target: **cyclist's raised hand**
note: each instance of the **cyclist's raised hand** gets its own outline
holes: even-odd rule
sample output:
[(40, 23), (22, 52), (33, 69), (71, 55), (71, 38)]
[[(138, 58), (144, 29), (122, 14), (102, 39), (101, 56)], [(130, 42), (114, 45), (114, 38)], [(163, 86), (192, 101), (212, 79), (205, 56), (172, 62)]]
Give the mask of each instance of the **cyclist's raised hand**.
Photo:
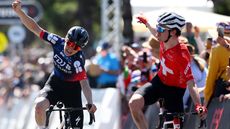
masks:
[(136, 22), (143, 24), (147, 27), (154, 37), (156, 37), (157, 33), (155, 28), (150, 25), (150, 23), (149, 23), (147, 18), (142, 14), (141, 14), (135, 18), (139, 21)]
[(198, 103), (195, 107), (195, 109), (199, 116), (202, 120), (205, 120), (207, 116), (207, 108), (206, 107), (199, 104)]
[(21, 1), (19, 0), (15, 0), (12, 4), (12, 6), (13, 10), (17, 13), (17, 12), (21, 11)]
[(141, 15), (136, 17), (138, 21), (138, 23), (141, 23), (145, 25), (148, 23), (147, 19), (142, 13)]

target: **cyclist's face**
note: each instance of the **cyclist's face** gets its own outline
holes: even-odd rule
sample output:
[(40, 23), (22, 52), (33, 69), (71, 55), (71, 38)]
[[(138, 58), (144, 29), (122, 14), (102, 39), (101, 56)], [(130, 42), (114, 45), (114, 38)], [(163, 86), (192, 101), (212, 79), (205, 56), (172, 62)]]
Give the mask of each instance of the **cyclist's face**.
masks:
[(157, 36), (158, 41), (163, 41), (167, 40), (169, 33), (169, 29), (165, 27), (158, 25), (156, 26)]
[(64, 50), (64, 52), (66, 56), (70, 56), (78, 52), (76, 51), (79, 51), (80, 49), (80, 47), (75, 44), (76, 43), (69, 41), (66, 37), (65, 41)]

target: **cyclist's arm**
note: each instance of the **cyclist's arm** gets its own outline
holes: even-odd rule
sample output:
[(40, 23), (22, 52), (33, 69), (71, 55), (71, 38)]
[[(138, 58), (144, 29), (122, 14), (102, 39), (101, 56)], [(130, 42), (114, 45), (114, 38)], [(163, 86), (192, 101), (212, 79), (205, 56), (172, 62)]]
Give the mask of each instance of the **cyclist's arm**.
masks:
[(187, 84), (189, 91), (191, 97), (195, 105), (197, 104), (201, 104), (200, 97), (198, 90), (195, 84), (194, 80), (189, 80), (187, 83)]
[(15, 0), (12, 4), (12, 7), (15, 12), (19, 17), (22, 23), (31, 31), (36, 35), (39, 37), (40, 33), (43, 29), (33, 20), (35, 19), (33, 19), (24, 12), (21, 8), (21, 2), (19, 0)]
[(149, 24), (149, 21), (148, 23), (147, 21), (146, 26), (154, 37), (156, 37), (157, 33), (156, 29)]
[(85, 80), (81, 80), (80, 82), (83, 93), (86, 99), (88, 104), (93, 104), (92, 97), (92, 93), (91, 89), (89, 85), (88, 79), (83, 79)]
[(149, 24), (151, 23), (149, 23), (147, 18), (142, 14), (141, 15), (137, 17), (138, 22), (145, 25), (149, 30), (154, 37), (156, 37), (157, 33), (156, 29)]

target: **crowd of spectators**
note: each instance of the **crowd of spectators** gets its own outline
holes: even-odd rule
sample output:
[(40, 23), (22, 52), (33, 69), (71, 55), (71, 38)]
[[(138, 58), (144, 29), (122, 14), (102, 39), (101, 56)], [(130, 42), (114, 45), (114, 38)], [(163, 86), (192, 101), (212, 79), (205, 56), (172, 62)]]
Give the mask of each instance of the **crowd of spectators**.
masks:
[[(202, 102), (207, 106), (205, 99), (211, 93), (215, 92), (215, 83), (218, 77), (223, 75), (218, 74), (222, 68), (223, 74), (225, 80), (229, 80), (226, 74), (226, 68), (229, 64), (228, 65), (229, 49), (229, 41), (218, 38), (210, 36), (214, 35), (206, 35), (206, 37), (201, 37), (202, 35), (199, 27), (193, 26), (191, 22), (187, 22), (185, 30), (180, 38), (180, 42), (187, 44), (188, 49), (191, 55), (191, 67), (195, 82), (198, 88)], [(125, 122), (129, 113), (128, 102), (132, 94), (140, 87), (145, 83), (151, 80), (157, 73), (159, 65), (159, 44), (157, 40), (151, 37), (147, 41), (143, 42), (135, 42), (129, 46), (124, 45), (121, 47), (120, 64), (121, 66), (120, 71), (120, 75), (116, 74), (117, 78), (116, 87), (120, 90), (122, 97), (122, 109), (123, 113), (122, 122), (126, 123)], [(191, 98), (187, 89), (184, 95), (184, 106), (185, 110), (189, 111), (194, 109), (194, 105), (191, 105)], [(214, 57), (212, 48), (216, 49), (219, 48), (223, 51), (220, 52), (226, 52), (224, 62), (222, 57), (218, 57), (222, 55), (219, 53), (217, 58), (217, 56)], [(220, 93), (215, 97), (220, 97), (220, 101), (221, 100), (229, 98), (228, 96), (229, 90), (225, 88), (224, 92)], [(211, 70), (215, 72), (207, 72)], [(98, 74), (97, 76), (99, 77), (102, 75)], [(212, 80), (212, 84), (210, 84), (210, 80)], [(220, 60), (218, 64), (217, 60)], [(211, 61), (211, 67), (209, 64)], [(103, 73), (103, 70), (100, 71)], [(206, 89), (206, 85), (208, 86)]]
[(7, 106), (8, 109), (11, 109), (14, 103), (13, 102), (14, 98), (27, 98), (30, 94), (32, 89), (33, 90), (37, 90), (41, 88), (44, 84), (46, 79), (49, 75), (49, 73), (52, 68), (51, 55), (53, 53), (49, 53), (48, 50), (42, 48), (36, 47), (33, 48), (24, 48), (23, 52), (18, 51), (14, 54), (16, 55), (8, 54), (4, 54), (0, 55), (0, 107), (3, 106)]
[[(129, 112), (128, 105), (127, 103), (133, 92), (144, 84), (152, 79), (157, 73), (160, 64), (159, 57), (159, 42), (151, 36), (147, 41), (137, 41), (130, 45), (125, 45), (121, 46), (120, 55), (113, 54), (113, 49), (118, 49), (113, 47), (113, 42), (105, 42), (99, 45), (96, 55), (86, 61), (86, 69), (89, 76), (89, 80), (93, 88), (106, 88), (110, 87), (119, 89), (122, 101), (123, 116), (126, 116)], [(5, 54), (0, 54), (0, 107), (6, 104), (9, 109), (13, 106), (12, 99), (16, 97), (25, 98), (29, 95), (31, 90), (42, 88), (52, 68), (52, 52), (44, 47), (30, 47), (28, 48), (24, 48), (23, 52), (14, 56)], [(209, 59), (211, 54), (211, 63), (213, 63), (215, 58), (211, 53), (212, 48), (215, 46), (224, 47), (224, 45), (220, 45), (211, 37), (201, 37), (199, 27), (194, 26), (190, 22), (186, 24), (186, 31), (183, 32), (180, 38), (182, 43), (188, 44), (188, 49), (191, 55), (191, 64), (194, 77), (196, 84), (199, 88), (202, 99), (204, 96), (203, 91), (205, 91), (206, 82), (206, 78), (210, 78), (212, 76), (213, 84), (217, 76), (207, 75), (208, 70), (212, 69), (213, 64), (209, 67)], [(185, 92), (184, 103), (184, 108), (188, 107), (189, 98), (188, 96), (189, 92)], [(225, 63), (219, 67), (225, 70), (229, 63)], [(217, 40), (223, 44), (229, 44), (219, 39)], [(218, 73), (217, 68), (215, 73)], [(228, 54), (229, 50), (225, 52)], [(213, 72), (209, 73), (213, 75)], [(225, 77), (227, 81), (228, 77)]]

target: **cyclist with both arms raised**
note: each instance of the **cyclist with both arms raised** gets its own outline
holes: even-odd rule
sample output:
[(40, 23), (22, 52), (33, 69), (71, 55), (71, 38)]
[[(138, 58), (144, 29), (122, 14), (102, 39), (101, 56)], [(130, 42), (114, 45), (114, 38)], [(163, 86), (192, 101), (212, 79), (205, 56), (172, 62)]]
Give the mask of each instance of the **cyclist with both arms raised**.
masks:
[[(160, 98), (164, 98), (164, 106), (167, 111), (173, 113), (184, 113), (183, 102), (183, 96), (187, 85), (192, 99), (196, 106), (196, 110), (201, 118), (201, 119), (205, 119), (207, 113), (207, 109), (201, 105), (199, 94), (195, 85), (190, 65), (190, 55), (185, 44), (179, 42), (178, 38), (181, 34), (181, 30), (185, 24), (185, 19), (181, 16), (175, 13), (167, 12), (159, 16), (158, 21), (156, 28), (151, 27), (146, 18), (142, 15), (137, 18), (140, 23), (144, 24), (157, 39), (160, 43), (160, 68), (157, 74), (151, 81), (151, 83), (147, 83), (142, 87), (137, 90), (130, 99), (129, 104), (130, 110), (135, 123), (139, 129), (148, 129), (147, 121), (144, 115), (142, 110), (145, 105), (149, 105), (154, 103)], [(203, 112), (198, 111), (202, 108)]]
[[(31, 31), (42, 39), (48, 42), (52, 46), (53, 50), (53, 55), (54, 69), (46, 83), (43, 89), (41, 89), (39, 95), (35, 101), (35, 117), (37, 125), (42, 129), (44, 128), (46, 115), (45, 114), (46, 109), (51, 105), (55, 105), (57, 101), (62, 101), (66, 107), (82, 107), (81, 91), (82, 89), (88, 104), (86, 105), (91, 105), (88, 111), (93, 114), (96, 110), (96, 106), (93, 103), (92, 98), (92, 94), (91, 89), (89, 85), (85, 69), (84, 68), (85, 60), (84, 55), (82, 51), (82, 48), (87, 45), (88, 39), (89, 38), (88, 33), (85, 29), (79, 26), (75, 26), (70, 28), (65, 38), (59, 36), (48, 32), (42, 28), (30, 17), (22, 11), (21, 6), (21, 1), (17, 0), (12, 3), (12, 7), (16, 13), (19, 17), (22, 23)], [(83, 111), (77, 111), (71, 113), (71, 124), (74, 128), (78, 128), (83, 129)]]

